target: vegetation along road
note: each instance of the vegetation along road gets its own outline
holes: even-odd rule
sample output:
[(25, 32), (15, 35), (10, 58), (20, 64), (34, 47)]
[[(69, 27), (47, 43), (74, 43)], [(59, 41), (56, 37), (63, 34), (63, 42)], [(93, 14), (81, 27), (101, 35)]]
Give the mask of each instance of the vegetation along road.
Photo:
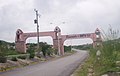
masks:
[(79, 50), (73, 49), (77, 51), (75, 54), (65, 57), (52, 61), (50, 61), (43, 63), (38, 64), (29, 66), (22, 68), (17, 69), (10, 71), (5, 72), (0, 74), (0, 76), (70, 76), (73, 72), (79, 65), (81, 63), (88, 57), (88, 52), (86, 51)]

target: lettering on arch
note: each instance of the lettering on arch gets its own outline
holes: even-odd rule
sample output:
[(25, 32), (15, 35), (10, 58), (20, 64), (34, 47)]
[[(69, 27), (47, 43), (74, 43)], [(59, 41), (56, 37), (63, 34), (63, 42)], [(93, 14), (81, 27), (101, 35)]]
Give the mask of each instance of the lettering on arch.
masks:
[(91, 34), (80, 34), (80, 38), (83, 37), (91, 37)]
[(66, 39), (70, 39), (79, 38), (87, 38), (91, 37), (91, 34), (77, 34), (73, 35), (66, 35)]
[(66, 37), (67, 39), (72, 38), (79, 38), (79, 35), (66, 35)]

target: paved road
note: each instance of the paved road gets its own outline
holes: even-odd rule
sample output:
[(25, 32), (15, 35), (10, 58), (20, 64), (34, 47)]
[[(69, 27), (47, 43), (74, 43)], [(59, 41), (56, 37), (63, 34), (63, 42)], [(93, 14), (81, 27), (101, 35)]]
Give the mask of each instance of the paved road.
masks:
[(53, 61), (49, 61), (41, 64), (42, 63), (34, 65), (25, 67), (23, 68), (21, 68), (10, 71), (2, 73), (0, 73), (0, 76), (70, 76), (73, 71), (78, 67), (81, 62), (83, 62), (88, 55), (88, 52), (79, 50), (75, 50), (78, 52), (74, 54), (73, 55), (58, 59)]

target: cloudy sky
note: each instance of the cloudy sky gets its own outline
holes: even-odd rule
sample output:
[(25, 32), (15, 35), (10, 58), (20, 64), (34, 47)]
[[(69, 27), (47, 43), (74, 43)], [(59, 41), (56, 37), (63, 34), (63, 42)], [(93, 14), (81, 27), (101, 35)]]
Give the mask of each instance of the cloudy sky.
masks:
[[(14, 42), (15, 38), (15, 33), (18, 28), (22, 29), (24, 33), (25, 32), (31, 32), (36, 31), (36, 26), (33, 22), (33, 21), (35, 18), (35, 12), (34, 10), (35, 8), (39, 10), (39, 14), (41, 15), (40, 20), (39, 18), (40, 31), (50, 31), (54, 30), (55, 26), (59, 26), (61, 29), (62, 30), (62, 34), (76, 34), (85, 33), (94, 32), (96, 28), (99, 28), (105, 31), (107, 31), (109, 24), (113, 27), (113, 28), (118, 29), (120, 28), (120, 1), (118, 0), (0, 0), (0, 40), (6, 40), (4, 41)], [(80, 44), (92, 42), (90, 39), (80, 39), (78, 40), (69, 40), (64, 43), (66, 44)], [(40, 38), (40, 41), (45, 41), (49, 43), (52, 43), (52, 39), (49, 37), (43, 37), (45, 38)], [(36, 38), (31, 38), (26, 41), (28, 42), (36, 42)], [(62, 23), (65, 22), (64, 24)]]

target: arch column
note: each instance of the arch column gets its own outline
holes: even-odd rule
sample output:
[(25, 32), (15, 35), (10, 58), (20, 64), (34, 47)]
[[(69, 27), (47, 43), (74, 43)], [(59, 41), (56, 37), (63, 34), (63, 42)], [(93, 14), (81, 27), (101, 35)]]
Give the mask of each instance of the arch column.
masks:
[(64, 55), (64, 42), (61, 38), (60, 43), (61, 55)]
[(58, 39), (53, 39), (53, 48), (56, 50), (58, 50)]
[(18, 52), (22, 53), (26, 53), (26, 42), (24, 41), (17, 41), (15, 47)]
[(15, 47), (16, 51), (20, 52), (21, 53), (26, 53), (26, 42), (24, 38), (24, 34), (23, 36), (24, 32), (23, 34), (22, 30), (18, 29), (16, 32), (15, 43)]
[(93, 48), (95, 48), (99, 46), (102, 46), (102, 40), (100, 39), (96, 39), (96, 41), (93, 41)]
[(95, 36), (93, 40), (93, 47), (95, 48), (99, 46), (102, 46), (102, 42), (101, 33), (99, 29), (97, 28), (95, 32)]
[(53, 39), (53, 45), (54, 49), (58, 50), (58, 53), (60, 49), (60, 55), (64, 55), (64, 43), (60, 37), (59, 42), (59, 46), (58, 43), (58, 39)]

